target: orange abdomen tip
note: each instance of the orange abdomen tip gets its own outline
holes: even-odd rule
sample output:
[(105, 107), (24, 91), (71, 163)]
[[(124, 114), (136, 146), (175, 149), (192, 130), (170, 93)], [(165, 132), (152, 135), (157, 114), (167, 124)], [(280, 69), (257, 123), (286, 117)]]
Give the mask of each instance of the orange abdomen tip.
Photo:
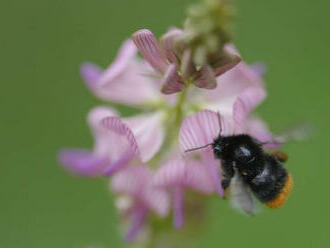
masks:
[(279, 208), (285, 203), (289, 196), (293, 187), (293, 180), (291, 174), (288, 174), (286, 181), (286, 182), (284, 185), (284, 186), (276, 198), (269, 202), (264, 203), (269, 207), (272, 208)]

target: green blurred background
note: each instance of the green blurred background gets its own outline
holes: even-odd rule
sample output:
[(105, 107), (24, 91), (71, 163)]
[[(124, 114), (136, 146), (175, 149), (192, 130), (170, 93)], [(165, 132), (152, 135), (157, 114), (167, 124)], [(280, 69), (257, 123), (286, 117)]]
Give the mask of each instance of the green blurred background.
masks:
[[(63, 146), (88, 147), (92, 146), (92, 139), (85, 123), (85, 117), (88, 110), (99, 103), (83, 85), (78, 73), (79, 63), (88, 60), (106, 66), (114, 57), (121, 42), (137, 29), (150, 28), (159, 36), (170, 26), (180, 26), (184, 18), (184, 9), (192, 1), (186, 0), (95, 0), (46, 0), (14, 1), (5, 0), (0, 3), (1, 96), (0, 101), (1, 164), (0, 183), (1, 200), (0, 207), (0, 248), (83, 248), (98, 245), (104, 247), (125, 247), (117, 227), (118, 219), (105, 180), (90, 180), (69, 176), (56, 162), (56, 151)], [(329, 1), (287, 0), (268, 1), (262, 0), (236, 0), (237, 14), (234, 33), (235, 41), (243, 56), (247, 62), (264, 61), (268, 68), (266, 79), (269, 96), (264, 104), (258, 110), (274, 131), (278, 131), (290, 125), (304, 121), (312, 122), (318, 133), (308, 142), (287, 144), (284, 150), (291, 156), (288, 165), (295, 179), (294, 191), (288, 203), (279, 211), (265, 210), (256, 217), (248, 218), (237, 213), (230, 208), (228, 202), (217, 199), (212, 200), (210, 211), (210, 228), (194, 235), (200, 236), (196, 242), (197, 247), (328, 247), (330, 239), (329, 226), (329, 178), (330, 168), (328, 160), (330, 136), (329, 57), (330, 53), (329, 14)]]

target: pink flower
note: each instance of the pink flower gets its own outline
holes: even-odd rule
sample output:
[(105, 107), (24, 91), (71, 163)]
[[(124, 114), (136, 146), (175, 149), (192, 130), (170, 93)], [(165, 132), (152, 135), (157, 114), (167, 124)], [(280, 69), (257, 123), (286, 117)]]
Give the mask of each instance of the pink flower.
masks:
[[(210, 194), (217, 192), (220, 196), (224, 196), (220, 176), (221, 170), (220, 161), (215, 159), (210, 145), (218, 135), (230, 135), (245, 132), (264, 142), (273, 138), (260, 119), (255, 118), (247, 119), (251, 111), (265, 99), (266, 93), (261, 76), (262, 72), (261, 67), (251, 67), (240, 61), (240, 55), (232, 45), (226, 45), (216, 58), (224, 57), (223, 61), (198, 67), (193, 63), (191, 49), (180, 47), (177, 41), (182, 32), (178, 29), (172, 29), (164, 35), (159, 43), (149, 30), (141, 30), (135, 33), (132, 39), (124, 42), (114, 62), (104, 71), (95, 65), (88, 63), (82, 66), (81, 73), (88, 87), (97, 97), (110, 102), (141, 108), (144, 112), (133, 117), (121, 118), (115, 110), (105, 107), (98, 107), (90, 111), (87, 119), (94, 138), (94, 146), (92, 150), (80, 149), (63, 149), (58, 156), (60, 161), (69, 171), (86, 176), (112, 176), (111, 189), (121, 197), (128, 197), (131, 203), (124, 212), (125, 216), (129, 217), (131, 224), (125, 236), (128, 241), (133, 240), (143, 227), (148, 214), (153, 211), (160, 217), (165, 217), (169, 210), (169, 192), (171, 193), (173, 206), (173, 223), (176, 228), (182, 228), (184, 219), (185, 190), (192, 190), (204, 194)], [(207, 147), (198, 151), (199, 157), (197, 161), (194, 155), (186, 152), (184, 157), (179, 159), (175, 133), (185, 115), (202, 109), (206, 109), (184, 119), (179, 132), (180, 148), (182, 152), (197, 147)], [(192, 82), (197, 86), (186, 91), (182, 94), (171, 94), (185, 90), (185, 86)], [(160, 166), (154, 173), (150, 168), (150, 164)], [(138, 57), (138, 49), (146, 60)], [(165, 130), (170, 131), (165, 135)], [(161, 161), (167, 161), (164, 165)], [(209, 91), (203, 89), (214, 89)]]
[(137, 56), (137, 49), (132, 40), (126, 40), (123, 44), (114, 62), (104, 71), (97, 66), (91, 63), (85, 63), (81, 68), (81, 74), (88, 88), (98, 97), (106, 101), (127, 105), (140, 106), (157, 103), (164, 100), (159, 89), (160, 87), (157, 79), (153, 78), (152, 73), (152, 68)]
[(162, 125), (163, 114), (159, 112), (148, 114), (144, 114), (129, 118), (119, 118), (114, 110), (104, 107), (99, 107), (92, 110), (88, 117), (88, 123), (94, 136), (95, 142), (93, 151), (78, 149), (65, 149), (60, 152), (59, 159), (62, 164), (68, 169), (76, 173), (87, 176), (110, 175), (122, 168), (135, 158), (139, 159), (142, 162), (147, 162), (157, 153), (161, 146), (164, 138), (164, 131)]
[(148, 167), (140, 165), (135, 165), (124, 169), (114, 175), (111, 182), (111, 189), (116, 193), (122, 195), (126, 195), (132, 199), (132, 206), (125, 212), (131, 218), (131, 224), (125, 236), (126, 240), (130, 241), (134, 239), (143, 226), (147, 217), (148, 212), (151, 211), (155, 212), (159, 217), (163, 218), (167, 216), (169, 208), (169, 197), (167, 192), (163, 189), (154, 186), (152, 182), (153, 174)]
[(234, 67), (241, 60), (240, 56), (227, 46), (225, 46), (224, 51), (222, 51), (226, 58), (226, 62), (214, 68), (210, 65), (207, 64), (198, 69), (192, 62), (192, 55), (190, 49), (181, 47), (177, 44), (178, 38), (182, 35), (183, 31), (179, 29), (173, 28), (163, 36), (159, 44), (154, 34), (150, 30), (144, 29), (137, 31), (133, 36), (133, 40), (142, 55), (162, 78), (162, 92), (165, 94), (170, 94), (182, 91), (185, 87), (185, 83), (192, 80), (197, 87), (209, 89), (213, 89), (217, 86), (216, 81), (216, 77), (224, 73)]
[(185, 160), (181, 159), (174, 159), (169, 161), (158, 169), (153, 179), (155, 185), (159, 187), (165, 187), (171, 190), (173, 195), (173, 204), (174, 226), (177, 228), (181, 228), (183, 224), (184, 208), (184, 192), (185, 188), (189, 188), (204, 194), (208, 194), (213, 193), (214, 189), (210, 174), (200, 162), (189, 159)]

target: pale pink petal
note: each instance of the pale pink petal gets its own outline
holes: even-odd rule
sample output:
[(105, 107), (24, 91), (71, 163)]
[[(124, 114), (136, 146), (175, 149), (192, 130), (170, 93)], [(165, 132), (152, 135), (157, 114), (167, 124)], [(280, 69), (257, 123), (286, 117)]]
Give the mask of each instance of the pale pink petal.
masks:
[(91, 63), (84, 63), (81, 67), (80, 69), (81, 75), (83, 78), (87, 86), (92, 90), (98, 82), (102, 75), (102, 69), (99, 67)]
[(130, 166), (114, 174), (113, 178), (111, 182), (111, 187), (114, 192), (117, 193), (127, 194), (132, 196), (139, 202), (155, 212), (161, 217), (165, 217), (168, 213), (169, 209), (169, 198), (168, 193), (164, 190), (160, 188), (154, 187), (153, 182), (152, 184), (153, 175), (151, 171), (148, 167), (142, 166)]
[[(149, 102), (157, 101), (160, 96), (159, 90), (158, 90), (154, 79), (150, 75), (148, 76), (150, 69), (144, 62), (138, 59), (137, 54), (137, 50), (132, 40), (127, 40), (122, 46), (114, 62), (102, 73), (99, 68), (91, 64), (83, 65), (81, 70), (82, 76), (92, 92), (98, 97), (104, 100), (129, 105), (142, 105)], [(135, 91), (131, 91), (133, 87)]]
[(260, 87), (252, 87), (245, 90), (245, 91), (240, 94), (233, 106), (233, 118), (237, 125), (241, 126), (246, 118), (252, 110), (264, 100), (266, 96), (266, 93), (264, 89)]
[(258, 87), (263, 89), (263, 82), (261, 76), (243, 62), (241, 62), (231, 70), (227, 72), (221, 76), (217, 78), (217, 86), (214, 90), (208, 91), (201, 91), (199, 95), (202, 98), (201, 101), (205, 102), (208, 108), (220, 110), (223, 114), (223, 112), (220, 108), (225, 108), (232, 109), (232, 104), (236, 101), (237, 97), (241, 94), (247, 89), (251, 87)]
[(148, 61), (153, 68), (162, 74), (164, 74), (169, 64), (163, 56), (157, 40), (153, 33), (149, 30), (145, 29), (142, 29), (133, 34), (132, 38), (135, 44), (144, 58)]
[(118, 116), (118, 112), (114, 109), (109, 107), (101, 106), (100, 106), (92, 109), (89, 113), (87, 119), (89, 125), (93, 133), (97, 133), (101, 132), (103, 136), (105, 134), (105, 130), (103, 126), (101, 125), (100, 124), (102, 120), (106, 117), (113, 116)]
[(224, 191), (221, 184), (220, 169), (219, 164), (220, 166), (221, 161), (217, 159), (215, 159), (212, 151), (203, 151), (202, 153), (201, 151), (202, 162), (207, 168), (212, 178), (213, 184), (219, 196), (223, 197), (224, 195)]
[(197, 87), (202, 88), (209, 89), (213, 89), (217, 87), (217, 83), (216, 80), (215, 75), (212, 68), (208, 65), (206, 65), (201, 68), (201, 69), (199, 77), (194, 81), (194, 83)]
[(207, 194), (214, 192), (214, 188), (211, 176), (208, 171), (204, 165), (197, 161), (186, 159), (187, 160), (179, 159), (172, 159), (159, 168), (154, 176), (153, 181), (154, 185), (160, 187), (169, 187), (173, 188), (178, 187), (188, 187), (197, 191)]
[(204, 146), (208, 144), (212, 144), (215, 138), (217, 138), (220, 133), (220, 129), (222, 135), (228, 135), (234, 133), (233, 127), (227, 119), (215, 112), (207, 110), (203, 110), (193, 115), (187, 117), (183, 122), (180, 128), (179, 135), (180, 148), (183, 152), (191, 149)]
[(213, 193), (215, 189), (213, 181), (209, 171), (205, 165), (200, 162), (193, 160), (189, 161), (186, 161), (186, 170), (185, 187), (189, 187), (202, 193), (207, 194)]
[(105, 70), (101, 80), (100, 80), (99, 84), (103, 85), (108, 83), (115, 79), (119, 76), (127, 71), (127, 67), (129, 64), (131, 60), (135, 59), (136, 53), (137, 53), (137, 49), (132, 40), (129, 39), (124, 42), (121, 47), (118, 53), (116, 58), (110, 67), (109, 67)]
[(137, 144), (140, 156), (142, 162), (146, 162), (150, 160), (159, 150), (163, 142), (164, 138), (164, 130), (162, 122), (164, 116), (162, 112), (157, 112), (153, 114), (140, 115), (130, 118), (124, 118), (123, 121), (125, 122), (132, 132)]
[(109, 175), (117, 171), (131, 160), (134, 156), (134, 152), (130, 147), (127, 139), (117, 133), (108, 131), (102, 126), (101, 121), (103, 118), (111, 116), (116, 118), (116, 111), (110, 108), (102, 107), (98, 107), (89, 112), (88, 118), (88, 122), (94, 137), (95, 142), (93, 151), (79, 150), (63, 150), (60, 154), (60, 159), (65, 166), (72, 171), (81, 174), (93, 176), (98, 175)]
[(163, 142), (164, 136), (164, 132), (162, 124), (162, 120), (163, 116), (161, 112), (149, 115), (141, 115), (131, 118), (127, 118), (121, 119), (117, 117), (107, 117), (102, 120), (102, 125), (111, 133), (115, 134), (127, 142), (122, 141), (116, 145), (121, 146), (127, 145), (125, 149), (120, 149), (120, 151), (127, 150), (129, 147), (134, 154), (139, 156), (142, 162), (146, 162), (150, 160), (159, 150)]
[(250, 135), (262, 143), (268, 142), (273, 140), (274, 138), (273, 134), (271, 133), (266, 125), (261, 119), (254, 117), (253, 118), (249, 118), (246, 122), (244, 126), (244, 132)]
[(151, 180), (150, 179), (148, 186), (141, 193), (141, 198), (146, 205), (160, 217), (163, 218), (167, 216), (169, 211), (170, 203), (170, 199), (168, 194), (165, 190), (160, 188), (154, 187)]
[(113, 131), (106, 129), (102, 124), (102, 120), (107, 117), (118, 118), (115, 110), (107, 107), (96, 107), (89, 112), (88, 118), (88, 122), (95, 139), (94, 149), (94, 153), (99, 156), (103, 156), (108, 158), (110, 162), (110, 166), (109, 171), (112, 166), (119, 167), (118, 162), (123, 161), (127, 158), (128, 153), (134, 153), (134, 149), (132, 149), (127, 138), (123, 135)]
[(118, 159), (112, 162), (109, 166), (105, 167), (104, 171), (103, 172), (104, 175), (109, 176), (115, 173), (121, 169), (122, 169), (124, 165), (128, 165), (131, 160), (133, 159), (135, 154), (134, 153), (131, 149), (129, 149), (121, 155)]
[(182, 228), (184, 220), (184, 189), (181, 187), (177, 187), (173, 189), (173, 205), (174, 227), (178, 229)]
[(153, 181), (155, 186), (162, 187), (171, 187), (180, 186), (184, 184), (185, 182), (186, 173), (187, 169), (184, 160), (180, 159), (175, 159), (169, 161), (159, 168), (154, 176)]
[(263, 147), (265, 149), (280, 149), (282, 145), (282, 143), (278, 142), (276, 136), (272, 134), (266, 125), (261, 119), (254, 117), (250, 118), (246, 121), (244, 126), (242, 132), (249, 134), (260, 142), (264, 144)]
[(87, 150), (75, 149), (64, 149), (59, 152), (59, 160), (62, 165), (71, 172), (86, 176), (92, 177), (101, 175), (105, 167), (109, 165), (109, 160), (105, 157), (100, 157)]
[(142, 228), (147, 216), (148, 210), (145, 206), (141, 205), (136, 205), (131, 214), (131, 224), (125, 235), (125, 240), (128, 242), (130, 242), (134, 240), (141, 229)]
[(165, 94), (171, 94), (182, 91), (184, 88), (184, 84), (180, 82), (180, 78), (177, 71), (177, 65), (173, 63), (173, 64), (170, 65), (167, 70), (162, 81), (162, 87), (161, 92)]
[(215, 69), (215, 75), (218, 76), (219, 76), (230, 70), (236, 66), (242, 59), (235, 47), (231, 44), (229, 44), (224, 47), (224, 51), (221, 65), (216, 68)]
[[(196, 148), (204, 146), (208, 144), (212, 144), (214, 140), (219, 134), (221, 126), (221, 135), (229, 135), (230, 132), (233, 132), (233, 127), (226, 124), (228, 122), (220, 116), (221, 125), (219, 121), (219, 115), (212, 111), (204, 110), (194, 115), (187, 117), (184, 121), (180, 129), (179, 138), (181, 150), (185, 151)], [(223, 188), (222, 190), (220, 175), (216, 165), (220, 163), (220, 161), (215, 159), (212, 150), (208, 149), (202, 149), (198, 151), (203, 157), (203, 163), (206, 167), (212, 179), (215, 188), (220, 196), (224, 195)], [(208, 146), (209, 148), (212, 146)]]
[(267, 66), (262, 62), (256, 62), (251, 65), (250, 66), (251, 69), (261, 77), (262, 76), (266, 74), (267, 70)]
[[(116, 146), (126, 147), (119, 150), (123, 151), (128, 149), (129, 147), (130, 148), (133, 154), (138, 155), (140, 154), (139, 148), (136, 140), (132, 131), (120, 118), (116, 117), (104, 117), (106, 118), (102, 119), (101, 124), (109, 133), (107, 136), (108, 140), (109, 139), (113, 137), (117, 140), (121, 138), (122, 138), (122, 142), (118, 144), (114, 144), (112, 145)], [(115, 147), (112, 148), (115, 149)]]
[(111, 181), (111, 187), (114, 192), (117, 193), (127, 194), (132, 196), (136, 198), (139, 198), (141, 194), (147, 185), (151, 182), (152, 178), (152, 174), (149, 168), (142, 166), (131, 166), (126, 168), (125, 168), (115, 174), (114, 175)]
[(177, 63), (178, 62), (177, 58), (180, 56), (177, 52), (176, 42), (177, 38), (184, 32), (180, 29), (175, 28), (171, 28), (167, 33), (162, 36), (161, 41), (161, 46), (162, 50), (169, 61), (173, 63)]

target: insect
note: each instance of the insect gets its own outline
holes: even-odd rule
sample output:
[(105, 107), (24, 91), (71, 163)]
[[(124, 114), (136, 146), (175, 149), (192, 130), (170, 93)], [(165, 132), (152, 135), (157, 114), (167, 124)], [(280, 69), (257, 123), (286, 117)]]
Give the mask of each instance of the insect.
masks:
[(293, 182), (291, 174), (283, 166), (288, 157), (282, 152), (267, 153), (263, 148), (264, 143), (262, 143), (247, 134), (243, 134), (227, 136), (221, 136), (221, 129), (220, 120), (219, 118), (220, 134), (216, 137), (212, 143), (202, 147), (190, 149), (189, 151), (200, 149), (205, 147), (211, 145), (213, 149), (214, 156), (221, 161), (222, 175), (222, 186), (226, 193), (229, 193), (230, 200), (233, 206), (250, 215), (255, 214), (255, 208), (254, 197), (266, 205), (271, 208), (280, 208), (286, 201), (293, 187)]
[(215, 157), (221, 160), (222, 174), (222, 187), (226, 190), (229, 188), (230, 197), (233, 205), (238, 208), (249, 214), (254, 214), (254, 203), (250, 192), (261, 202), (272, 208), (279, 208), (285, 203), (291, 191), (293, 184), (292, 176), (283, 165), (287, 158), (285, 154), (280, 152), (276, 152), (271, 154), (267, 153), (262, 147), (263, 144), (246, 134), (229, 136), (220, 136), (215, 139), (212, 146)]

